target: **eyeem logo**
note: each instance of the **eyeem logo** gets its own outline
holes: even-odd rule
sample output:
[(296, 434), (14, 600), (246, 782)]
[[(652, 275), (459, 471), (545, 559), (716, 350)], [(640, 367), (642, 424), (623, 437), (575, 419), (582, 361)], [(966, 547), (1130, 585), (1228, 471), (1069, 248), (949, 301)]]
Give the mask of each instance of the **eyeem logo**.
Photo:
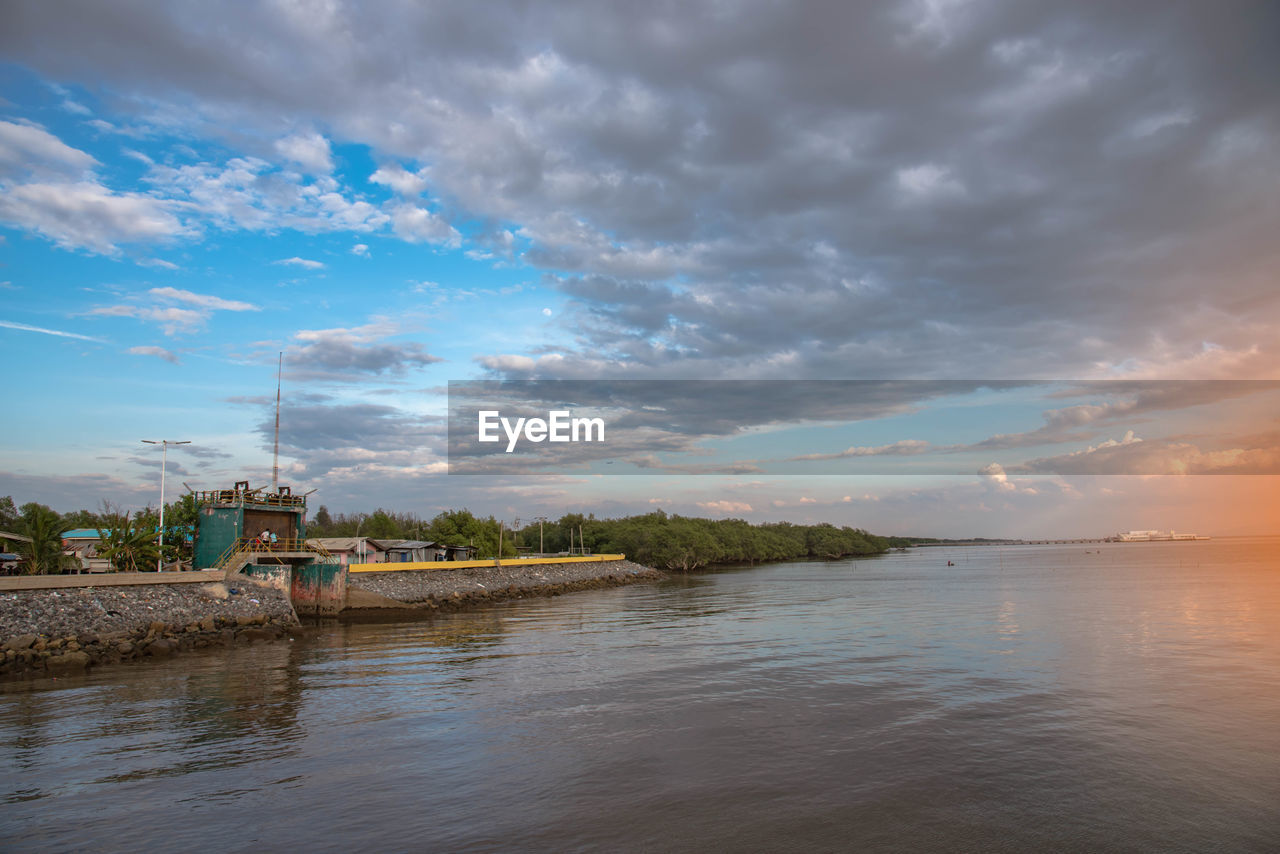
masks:
[(503, 440), (498, 433), (499, 427), (505, 432), (508, 442), (505, 452), (512, 453), (521, 437), (531, 442), (604, 442), (604, 424), (603, 418), (571, 418), (569, 410), (553, 410), (548, 413), (548, 418), (516, 418), (513, 425), (511, 420), (501, 416), (498, 410), (480, 410), (478, 414), (478, 442), (495, 443)]

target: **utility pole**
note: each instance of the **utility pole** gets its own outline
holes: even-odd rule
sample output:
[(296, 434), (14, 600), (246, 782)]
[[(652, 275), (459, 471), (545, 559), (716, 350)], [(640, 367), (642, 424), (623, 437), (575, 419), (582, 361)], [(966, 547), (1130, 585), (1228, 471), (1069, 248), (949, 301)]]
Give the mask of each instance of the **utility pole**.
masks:
[(546, 516), (540, 516), (535, 518), (539, 525), (539, 556), (543, 556), (544, 552), (543, 525), (547, 520)]
[(282, 363), (282, 350), (278, 357), (277, 394), (275, 413), (274, 445), (273, 462), (272, 492), (278, 494), (278, 472), (280, 412)]
[(167, 445), (172, 444), (176, 445), (191, 444), (189, 440), (178, 441), (162, 440), (141, 440), (144, 444), (162, 444), (162, 475), (160, 499), (159, 544), (159, 553), (157, 559), (157, 572), (162, 572), (163, 562), (164, 518), (165, 504), (164, 500), (165, 488), (165, 475), (167, 463)]

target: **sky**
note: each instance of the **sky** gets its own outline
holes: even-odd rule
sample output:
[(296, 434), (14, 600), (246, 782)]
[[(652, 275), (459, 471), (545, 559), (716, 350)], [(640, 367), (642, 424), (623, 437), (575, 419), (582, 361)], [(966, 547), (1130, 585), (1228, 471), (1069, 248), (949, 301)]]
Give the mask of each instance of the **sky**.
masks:
[[(1094, 536), (1148, 527), (1214, 534), (1280, 533), (1280, 99), (1280, 8), (1273, 3), (857, 2), (573, 3), (46, 3), (11, 0), (0, 9), (0, 349), (7, 366), (0, 448), (0, 494), (65, 510), (156, 503), (162, 452), (142, 439), (188, 441), (167, 454), (168, 493), (271, 480), (277, 361), (283, 353), (280, 480), (336, 513), (387, 508), (428, 518), (449, 507), (505, 518), (649, 512), (856, 525), (881, 533), (947, 536)], [(607, 452), (529, 461), (494, 455), (483, 474), (457, 474), (464, 456), (449, 444), (450, 385), (500, 380), (541, 406), (537, 381), (574, 381), (579, 403), (604, 405), (612, 418)], [(877, 392), (831, 381), (885, 381)]]

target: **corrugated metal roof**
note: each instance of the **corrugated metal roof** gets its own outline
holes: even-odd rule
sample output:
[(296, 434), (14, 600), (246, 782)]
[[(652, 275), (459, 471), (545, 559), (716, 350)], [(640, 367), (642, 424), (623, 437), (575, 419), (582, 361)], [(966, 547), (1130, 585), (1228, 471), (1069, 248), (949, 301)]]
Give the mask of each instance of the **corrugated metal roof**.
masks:
[(99, 540), (99, 531), (95, 528), (82, 528), (69, 530), (65, 532), (61, 535), (62, 539), (88, 539)]
[(366, 551), (385, 550), (377, 540), (365, 538), (345, 537), (337, 538), (308, 538), (307, 542), (321, 546), (329, 551), (359, 551), (361, 542), (364, 541)]

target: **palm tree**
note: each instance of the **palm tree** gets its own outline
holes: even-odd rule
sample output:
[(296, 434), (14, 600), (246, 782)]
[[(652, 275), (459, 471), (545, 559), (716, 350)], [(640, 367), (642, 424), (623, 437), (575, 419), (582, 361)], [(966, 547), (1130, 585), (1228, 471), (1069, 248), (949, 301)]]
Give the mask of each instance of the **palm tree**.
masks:
[(72, 559), (63, 554), (62, 534), (70, 528), (63, 523), (60, 515), (48, 507), (32, 502), (23, 506), (20, 526), (24, 535), (31, 538), (29, 542), (19, 544), (18, 551), (22, 556), (23, 573), (28, 574), (45, 574), (58, 573)]
[(112, 512), (106, 507), (102, 516), (105, 525), (98, 529), (100, 541), (98, 552), (99, 556), (109, 561), (115, 570), (134, 572), (148, 570), (156, 566), (158, 557), (158, 546), (154, 540), (155, 532), (147, 528), (138, 526), (135, 521), (131, 521), (129, 513)]

